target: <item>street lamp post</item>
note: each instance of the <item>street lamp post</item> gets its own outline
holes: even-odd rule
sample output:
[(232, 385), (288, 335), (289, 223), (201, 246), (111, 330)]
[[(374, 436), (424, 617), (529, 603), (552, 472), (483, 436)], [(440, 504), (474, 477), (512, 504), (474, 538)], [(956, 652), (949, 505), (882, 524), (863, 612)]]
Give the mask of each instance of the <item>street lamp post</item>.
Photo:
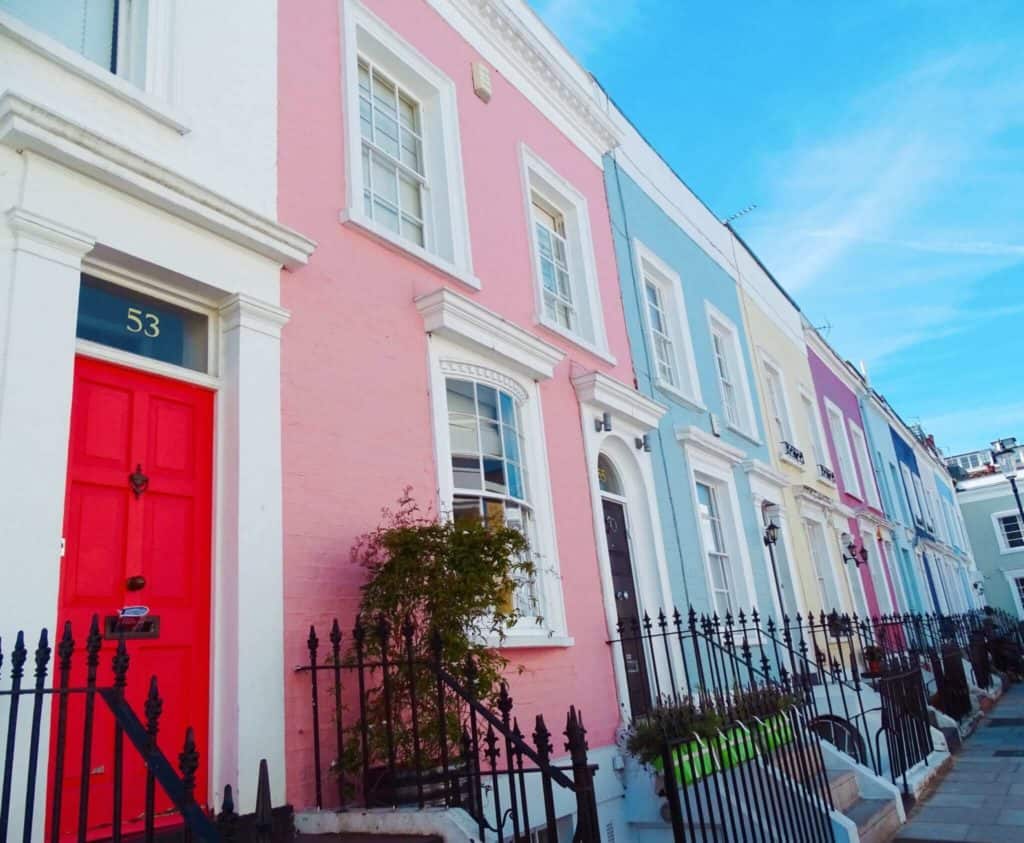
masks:
[(1013, 492), (1022, 527), (1024, 531), (1024, 510), (1017, 484), (1017, 457), (1016, 453), (1017, 447), (1016, 438), (1008, 438), (994, 441), (992, 445), (992, 458), (1001, 474), (1009, 480)]
[(783, 616), (785, 613), (785, 609), (780, 581), (778, 573), (774, 547), (778, 539), (779, 526), (774, 520), (770, 520), (765, 527), (763, 537), (763, 541), (768, 550), (776, 589), (779, 606), (779, 611)]

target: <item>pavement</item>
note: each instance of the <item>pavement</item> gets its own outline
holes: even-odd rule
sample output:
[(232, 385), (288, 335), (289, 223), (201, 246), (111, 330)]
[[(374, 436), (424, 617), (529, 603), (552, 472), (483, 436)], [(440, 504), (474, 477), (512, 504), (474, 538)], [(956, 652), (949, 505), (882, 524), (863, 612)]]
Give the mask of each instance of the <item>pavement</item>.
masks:
[(973, 841), (977, 843), (1024, 843), (1024, 683), (1011, 688), (981, 722), (974, 734), (966, 739), (960, 752), (954, 757), (952, 767), (934, 790), (915, 807), (908, 822), (896, 836), (894, 843), (935, 843), (939, 841)]

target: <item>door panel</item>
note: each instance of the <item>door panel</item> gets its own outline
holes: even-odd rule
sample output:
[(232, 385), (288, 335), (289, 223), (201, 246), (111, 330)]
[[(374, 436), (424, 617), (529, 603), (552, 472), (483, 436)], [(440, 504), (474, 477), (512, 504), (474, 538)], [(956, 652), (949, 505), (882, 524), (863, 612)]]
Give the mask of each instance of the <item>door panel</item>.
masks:
[(603, 498), (604, 520), (617, 616), (622, 635), (622, 646), (631, 710), (634, 716), (646, 713), (650, 709), (649, 696), (650, 692), (644, 656), (643, 642), (638, 640), (641, 633), (639, 606), (636, 594), (624, 506), (620, 503)]
[[(76, 648), (70, 685), (79, 687), (86, 682), (84, 647), (92, 615), (99, 615), (100, 625), (126, 605), (145, 605), (159, 621), (159, 637), (126, 640), (130, 659), (126, 697), (141, 718), (151, 675), (157, 677), (163, 701), (159, 745), (174, 764), (188, 726), (192, 725), (203, 760), (208, 758), (213, 393), (203, 388), (79, 356), (76, 360), (65, 513), (65, 555), (62, 561), (58, 624), (71, 621)], [(101, 835), (112, 819), (113, 723), (102, 702), (97, 701), (89, 774), (89, 836)], [(62, 836), (73, 834), (77, 820), (82, 767), (84, 700), (78, 696), (70, 703), (63, 794)], [(126, 740), (123, 821), (141, 818), (144, 805), (144, 767)], [(115, 635), (102, 643), (97, 684), (111, 685), (111, 662), (118, 641)], [(136, 495), (128, 478), (138, 468), (149, 478), (145, 489)], [(200, 764), (196, 795), (206, 794), (206, 763)], [(143, 588), (129, 591), (128, 580), (142, 575)], [(170, 803), (158, 795), (157, 812), (170, 811)]]

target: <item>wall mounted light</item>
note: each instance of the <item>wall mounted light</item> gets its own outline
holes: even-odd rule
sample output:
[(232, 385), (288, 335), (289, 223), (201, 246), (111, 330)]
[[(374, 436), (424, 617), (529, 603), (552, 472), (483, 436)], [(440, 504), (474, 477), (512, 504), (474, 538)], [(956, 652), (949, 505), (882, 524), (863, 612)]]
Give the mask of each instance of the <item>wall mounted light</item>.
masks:
[(604, 412), (601, 417), (595, 419), (595, 432), (612, 432), (612, 427), (611, 416), (609, 412)]
[(651, 451), (649, 434), (645, 434), (641, 437), (635, 437), (635, 446), (638, 450), (642, 450), (649, 453)]

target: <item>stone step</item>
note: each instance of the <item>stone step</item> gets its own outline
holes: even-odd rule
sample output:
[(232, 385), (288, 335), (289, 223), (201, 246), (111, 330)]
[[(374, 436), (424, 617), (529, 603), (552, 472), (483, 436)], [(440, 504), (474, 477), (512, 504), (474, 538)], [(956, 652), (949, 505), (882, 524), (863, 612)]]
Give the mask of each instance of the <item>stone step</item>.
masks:
[(827, 778), (834, 808), (843, 813), (860, 799), (860, 794), (856, 776), (852, 771), (827, 771)]
[(317, 835), (302, 835), (301, 839), (310, 843), (443, 843), (443, 838), (436, 835), (425, 836), (419, 835), (395, 834), (384, 832), (377, 833), (351, 832)]
[(900, 821), (895, 801), (891, 800), (865, 799), (859, 799), (851, 806), (842, 812), (857, 825), (861, 843), (888, 843), (900, 827)]

